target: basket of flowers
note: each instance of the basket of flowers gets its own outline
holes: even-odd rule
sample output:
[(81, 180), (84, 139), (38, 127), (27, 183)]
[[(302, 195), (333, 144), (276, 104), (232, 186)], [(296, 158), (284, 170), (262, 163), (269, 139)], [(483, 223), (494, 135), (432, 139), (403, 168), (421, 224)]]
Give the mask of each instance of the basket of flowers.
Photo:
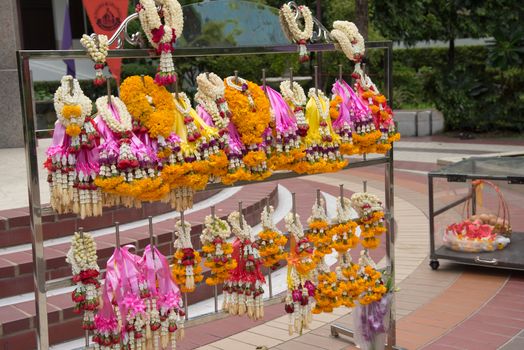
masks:
[[(510, 213), (506, 202), (498, 186), (489, 181), (481, 180), (476, 180), (472, 182), (472, 191), (471, 195), (465, 204), (463, 214), (464, 219), (462, 221), (448, 225), (444, 233), (443, 240), (444, 245), (453, 250), (464, 252), (487, 252), (504, 249), (509, 244), (512, 231), (510, 223)], [(477, 214), (466, 217), (465, 213), (470, 213), (473, 198), (475, 198), (479, 207), (482, 207), (482, 194), (485, 184), (495, 191), (498, 204), (496, 214), (492, 213), (487, 213)]]

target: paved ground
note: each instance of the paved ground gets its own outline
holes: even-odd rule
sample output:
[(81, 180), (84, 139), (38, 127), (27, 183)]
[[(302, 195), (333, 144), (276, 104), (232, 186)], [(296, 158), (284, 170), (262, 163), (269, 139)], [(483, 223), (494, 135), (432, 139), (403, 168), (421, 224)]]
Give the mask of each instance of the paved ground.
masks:
[[(476, 155), (497, 152), (524, 151), (524, 142), (507, 143), (490, 140), (459, 141), (441, 137), (405, 140), (397, 144), (395, 155), (395, 217), (398, 226), (396, 244), (396, 280), (400, 290), (396, 295), (397, 335), (397, 344), (408, 349), (498, 349), (511, 350), (524, 349), (524, 273), (460, 265), (442, 261), (439, 271), (433, 271), (428, 267), (427, 172), (436, 168), (436, 160), (443, 157)], [(332, 322), (352, 327), (351, 310), (340, 308), (333, 313), (315, 316), (311, 329), (301, 336), (288, 336), (287, 331), (287, 317), (284, 313), (282, 303), (266, 307), (266, 318), (262, 321), (255, 323), (239, 317), (231, 317), (188, 328), (186, 340), (179, 343), (179, 349), (255, 349), (258, 345), (279, 350), (295, 349), (355, 349), (346, 337), (334, 338), (329, 335)], [(321, 186), (324, 192), (338, 195), (338, 185), (343, 182), (348, 190), (360, 191), (362, 180), (368, 180), (368, 191), (383, 197), (383, 167), (350, 170), (330, 175), (318, 175), (304, 178), (306, 185), (296, 185), (298, 190), (312, 190)], [(23, 151), (14, 149), (0, 151), (0, 161), (11, 165), (11, 171), (0, 170), (0, 178), (8, 181), (0, 181), (0, 208), (27, 205), (24, 164), (20, 161)], [(522, 193), (511, 193), (511, 204), (524, 218), (524, 205)], [(457, 187), (443, 191), (435, 200), (442, 202), (458, 192)], [(383, 250), (376, 255), (377, 260), (384, 259)], [(44, 202), (47, 197), (45, 187), (42, 192)]]

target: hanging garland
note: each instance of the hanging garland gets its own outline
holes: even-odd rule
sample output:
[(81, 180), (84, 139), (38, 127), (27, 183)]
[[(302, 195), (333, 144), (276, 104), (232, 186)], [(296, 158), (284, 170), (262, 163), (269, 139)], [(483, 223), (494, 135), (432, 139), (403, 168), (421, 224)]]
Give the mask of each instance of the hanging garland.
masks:
[(322, 172), (333, 172), (342, 169), (347, 163), (340, 153), (340, 141), (338, 135), (333, 131), (331, 121), (329, 115), (329, 100), (322, 92), (312, 88), (309, 92), (309, 100), (306, 106), (306, 116), (309, 126), (308, 134), (305, 138), (305, 148), (306, 157), (302, 160), (294, 165), (293, 170), (298, 173), (305, 173), (312, 174)]
[(357, 62), (353, 75), (356, 80), (355, 84), (355, 88), (364, 103), (369, 107), (374, 123), (373, 128), (378, 135), (374, 141), (376, 145), (374, 150), (378, 153), (385, 153), (390, 149), (393, 142), (400, 140), (400, 135), (396, 129), (393, 118), (393, 112), (390, 106), (388, 106), (386, 97), (380, 93), (377, 87), (365, 73), (362, 69), (361, 65)]
[(284, 249), (288, 239), (278, 231), (273, 221), (273, 216), (274, 210), (273, 206), (265, 206), (261, 215), (262, 230), (258, 235), (257, 243), (261, 258), (264, 266), (269, 268), (274, 271), (279, 267), (279, 261), (286, 259), (286, 253)]
[(84, 95), (77, 80), (70, 76), (65, 76), (61, 79), (61, 83), (54, 96), (54, 105), (57, 116), (52, 144), (46, 151), (47, 158), (44, 164), (48, 171), (48, 180), (51, 196), (50, 200), (52, 208), (59, 213), (66, 213), (73, 212), (83, 218), (90, 216), (97, 216), (102, 214), (102, 202), (99, 189), (94, 183), (98, 170), (98, 150), (96, 146), (99, 142), (99, 136), (90, 116), (92, 108), (92, 101)]
[(316, 265), (315, 261), (311, 258), (314, 250), (313, 245), (304, 234), (299, 215), (298, 214), (288, 213), (285, 218), (285, 225), (290, 235), (290, 251), (288, 257), (287, 280), (287, 289), (285, 303), (285, 310), (289, 317), (288, 328), (290, 336), (295, 332), (301, 334), (303, 330), (308, 328), (312, 320), (312, 316), (311, 312), (314, 307), (314, 298), (316, 287), (311, 281), (311, 272), (315, 269)]
[(323, 258), (317, 268), (319, 272), (317, 277), (318, 281), (315, 293), (315, 306), (311, 313), (318, 314), (324, 312), (329, 313), (333, 312), (333, 309), (339, 307), (342, 303), (341, 297), (342, 295), (342, 290), (339, 285), (336, 273), (331, 271), (324, 261)]
[(315, 249), (313, 254), (313, 258), (318, 264), (326, 254), (330, 254), (332, 252), (332, 248), (331, 248), (333, 231), (330, 230), (327, 216), (324, 207), (324, 201), (321, 197), (320, 201), (315, 201), (315, 202), (312, 208), (312, 214), (307, 220), (309, 228), (306, 235), (310, 242), (314, 243)]
[(243, 162), (248, 168), (250, 175), (250, 180), (260, 180), (270, 176), (267, 166), (267, 160), (263, 136), (269, 125), (270, 121), (270, 106), (269, 101), (260, 87), (253, 83), (238, 77), (238, 83), (235, 82), (235, 77), (227, 77), (225, 80), (225, 99), (227, 100), (231, 114), (231, 120), (238, 131), (242, 142), (248, 151), (243, 158)]
[(174, 112), (175, 106), (171, 95), (165, 87), (157, 85), (151, 77), (147, 76), (132, 76), (125, 79), (120, 87), (120, 97), (125, 104), (130, 114), (132, 115), (134, 124), (134, 132), (147, 132), (151, 138), (156, 138), (161, 137), (165, 139), (169, 138), (175, 121)]
[(80, 40), (80, 42), (87, 51), (92, 60), (95, 62), (94, 69), (95, 67), (95, 78), (93, 82), (95, 86), (101, 86), (105, 84), (106, 80), (103, 74), (103, 70), (106, 65), (106, 58), (108, 54), (108, 50), (109, 46), (108, 37), (102, 34), (93, 34), (90, 36), (84, 34)]
[(365, 43), (364, 39), (358, 30), (358, 29), (354, 23), (347, 21), (335, 21), (333, 24), (333, 29), (330, 34), (335, 41), (335, 47), (343, 52), (350, 61), (360, 62), (365, 54)]
[(356, 231), (357, 223), (351, 219), (351, 202), (348, 198), (343, 198), (344, 206), (342, 206), (340, 196), (337, 200), (337, 215), (332, 226), (329, 229), (329, 233), (333, 238), (332, 246), (338, 253), (340, 257), (350, 249), (354, 248), (359, 243), (359, 239), (356, 235)]
[(93, 330), (95, 327), (94, 320), (95, 312), (99, 305), (100, 283), (98, 278), (100, 274), (100, 270), (97, 263), (96, 244), (90, 233), (81, 233), (75, 232), (72, 239), (71, 246), (66, 256), (66, 262), (70, 264), (73, 272), (73, 281), (76, 285), (75, 289), (72, 294), (72, 299), (75, 304), (74, 313), (84, 313), (83, 317), (82, 326), (83, 330)]
[(297, 82), (293, 82), (293, 84), (289, 81), (286, 80), (280, 83), (280, 89), (282, 96), (292, 109), (295, 117), (298, 130), (298, 134), (302, 137), (306, 137), (309, 126), (305, 117), (304, 111), (307, 100), (303, 88)]
[(207, 260), (204, 261), (204, 266), (208, 267), (211, 271), (210, 277), (206, 278), (206, 284), (212, 286), (222, 283), (228, 279), (230, 271), (236, 268), (237, 262), (232, 258), (233, 248), (232, 244), (228, 242), (231, 232), (229, 224), (224, 220), (212, 215), (207, 215), (204, 220), (204, 228), (200, 237), (202, 244), (203, 257)]
[(183, 226), (182, 221), (177, 221), (175, 224), (175, 234), (177, 238), (174, 243), (174, 247), (176, 251), (174, 255), (174, 264), (172, 270), (173, 278), (178, 285), (179, 285), (182, 292), (192, 292), (196, 289), (196, 284), (203, 280), (202, 267), (200, 266), (201, 258), (199, 252), (193, 249), (190, 236), (191, 224), (186, 221)]
[(178, 1), (174, 0), (160, 0), (156, 1), (161, 7), (162, 18), (158, 11), (154, 0), (141, 0), (136, 8), (143, 29), (150, 44), (156, 49), (156, 53), (160, 55), (160, 60), (159, 71), (154, 78), (158, 85), (168, 85), (176, 82), (176, 75), (174, 69), (172, 54), (177, 37), (180, 37), (182, 33), (184, 22), (182, 9)]
[(265, 280), (263, 275), (260, 270), (261, 260), (260, 254), (252, 234), (252, 229), (247, 223), (242, 215), (237, 210), (228, 216), (228, 221), (236, 238), (233, 244), (234, 250), (233, 257), (237, 260), (238, 266), (230, 272), (229, 278), (224, 285), (224, 310), (233, 315), (237, 315), (241, 316), (245, 314), (251, 319), (256, 320), (263, 318), (264, 314), (263, 296)]
[[(309, 40), (310, 42), (313, 32), (313, 17), (309, 7), (302, 5), (296, 7), (296, 13), (289, 4), (285, 4), (280, 8), (279, 15), (280, 23), (286, 37), (291, 41), (299, 45), (299, 58), (301, 63), (309, 61), (309, 57), (306, 45)], [(298, 16), (304, 20), (304, 26), (302, 30), (300, 28), (296, 18)]]
[(346, 83), (342, 81), (337, 80), (334, 84), (332, 89), (333, 97), (330, 103), (330, 115), (335, 132), (339, 135), (341, 141), (340, 152), (345, 155), (350, 155), (358, 153), (359, 149), (353, 142), (353, 133), (354, 123), (353, 119), (357, 118), (358, 111), (356, 111), (355, 105), (351, 98), (352, 96), (347, 94)]
[(384, 210), (381, 202), (377, 196), (366, 192), (359, 193), (354, 193), (351, 198), (352, 205), (359, 215), (358, 223), (361, 230), (360, 241), (363, 247), (367, 249), (375, 249), (380, 243), (380, 239), (377, 237), (386, 231), (384, 220)]

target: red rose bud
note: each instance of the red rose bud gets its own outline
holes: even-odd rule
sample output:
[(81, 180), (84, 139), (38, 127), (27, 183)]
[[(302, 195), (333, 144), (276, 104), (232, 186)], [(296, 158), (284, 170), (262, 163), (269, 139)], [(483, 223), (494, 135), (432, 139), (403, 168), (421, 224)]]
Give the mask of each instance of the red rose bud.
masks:
[(308, 305), (309, 301), (309, 300), (307, 296), (303, 296), (301, 301), (301, 305), (303, 306)]
[(285, 304), (285, 309), (286, 313), (293, 313), (294, 311), (294, 306), (291, 302), (290, 304)]
[(225, 263), (227, 263), (227, 259), (228, 261), (227, 257), (223, 256), (222, 258), (222, 262)]
[(177, 326), (175, 325), (169, 325), (168, 330), (168, 331), (172, 333), (176, 331), (177, 330)]
[(161, 326), (161, 324), (159, 323), (156, 323), (152, 324), (150, 328), (151, 328), (152, 331), (154, 331), (158, 330)]
[(181, 309), (179, 311), (178, 309), (178, 314), (180, 317), (184, 317), (185, 315), (185, 311)]

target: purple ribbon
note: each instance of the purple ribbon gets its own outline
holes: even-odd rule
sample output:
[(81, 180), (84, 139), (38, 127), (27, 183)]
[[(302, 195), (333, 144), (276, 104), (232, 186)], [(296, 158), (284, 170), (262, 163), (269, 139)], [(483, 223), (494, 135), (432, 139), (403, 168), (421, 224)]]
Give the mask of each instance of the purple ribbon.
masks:
[(386, 332), (385, 316), (389, 311), (389, 306), (391, 298), (391, 294), (387, 294), (379, 301), (375, 302), (365, 305), (361, 305), (362, 308), (360, 317), (361, 325), (361, 330), (363, 338), (368, 342), (372, 341), (377, 334), (384, 333)]

